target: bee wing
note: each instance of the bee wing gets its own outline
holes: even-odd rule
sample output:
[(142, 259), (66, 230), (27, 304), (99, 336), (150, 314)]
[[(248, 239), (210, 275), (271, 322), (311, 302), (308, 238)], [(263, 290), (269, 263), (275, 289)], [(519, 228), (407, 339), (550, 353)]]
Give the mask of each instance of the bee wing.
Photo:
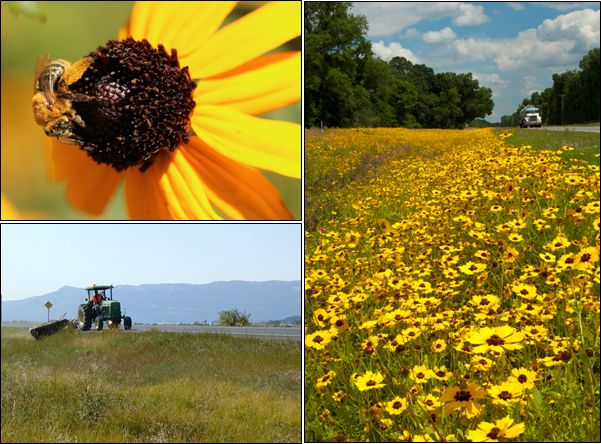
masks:
[(51, 63), (51, 59), (47, 50), (44, 55), (39, 57), (37, 62), (35, 71), (34, 76), (34, 95), (38, 92), (42, 92), (44, 96), (47, 103), (49, 104), (53, 103), (53, 81), (40, 81), (40, 78), (46, 66)]

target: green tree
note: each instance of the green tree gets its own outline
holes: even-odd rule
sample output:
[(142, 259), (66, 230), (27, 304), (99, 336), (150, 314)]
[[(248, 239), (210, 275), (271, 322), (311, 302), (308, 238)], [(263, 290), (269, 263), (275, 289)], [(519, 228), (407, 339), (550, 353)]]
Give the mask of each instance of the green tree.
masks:
[(245, 326), (250, 324), (249, 319), (251, 315), (249, 312), (247, 315), (246, 311), (240, 313), (238, 309), (235, 308), (230, 310), (226, 310), (219, 312), (219, 324), (226, 326)]
[(369, 94), (360, 84), (365, 66), (372, 55), (371, 45), (365, 38), (368, 28), (365, 16), (354, 16), (347, 11), (352, 7), (352, 2), (305, 2), (305, 98), (305, 125), (310, 126), (319, 126), (322, 121), (324, 125), (340, 127), (352, 126), (355, 120), (361, 120), (363, 116), (357, 115), (356, 111), (362, 109), (369, 101)]

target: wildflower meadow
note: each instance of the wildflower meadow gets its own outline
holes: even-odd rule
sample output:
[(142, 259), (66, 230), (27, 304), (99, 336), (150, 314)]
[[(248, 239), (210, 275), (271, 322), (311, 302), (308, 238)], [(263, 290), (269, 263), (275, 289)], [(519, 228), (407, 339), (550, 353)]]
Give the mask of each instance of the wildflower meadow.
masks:
[(513, 135), (488, 129), (468, 130), (418, 130), (392, 129), (305, 130), (305, 440), (345, 442), (599, 442), (600, 411), (599, 326), (600, 296), (599, 287), (599, 151), (573, 154), (587, 147), (560, 146), (546, 149), (507, 142)]

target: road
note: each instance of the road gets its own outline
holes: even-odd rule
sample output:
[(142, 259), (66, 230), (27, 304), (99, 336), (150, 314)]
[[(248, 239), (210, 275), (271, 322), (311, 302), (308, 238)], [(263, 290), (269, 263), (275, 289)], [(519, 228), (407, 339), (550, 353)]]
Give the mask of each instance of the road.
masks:
[(595, 132), (600, 133), (600, 127), (598, 126), (547, 126), (549, 127), (534, 128), (530, 128), (532, 129), (546, 131), (550, 130), (551, 131), (568, 131), (591, 132)]
[[(302, 328), (298, 327), (238, 327), (181, 325), (177, 324), (145, 325), (141, 325), (134, 324), (131, 331), (135, 332), (150, 331), (154, 329), (161, 331), (201, 333), (217, 333), (234, 335), (239, 336), (250, 336), (262, 338), (302, 340)], [(30, 328), (36, 326), (36, 323), (18, 322), (2, 322), (1, 327)], [(95, 332), (94, 329), (89, 332)]]

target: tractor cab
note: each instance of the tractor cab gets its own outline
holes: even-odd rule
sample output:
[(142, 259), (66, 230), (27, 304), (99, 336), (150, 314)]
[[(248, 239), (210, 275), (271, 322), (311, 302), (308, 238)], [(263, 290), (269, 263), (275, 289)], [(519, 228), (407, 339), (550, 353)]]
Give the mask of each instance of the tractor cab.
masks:
[(112, 285), (108, 286), (99, 286), (93, 285), (95, 286), (87, 287), (86, 289), (88, 293), (88, 298), (87, 296), (86, 301), (92, 301), (92, 303), (97, 305), (101, 305), (102, 301), (112, 301), (112, 289), (114, 288)]
[(132, 323), (131, 317), (121, 315), (120, 302), (113, 300), (112, 289), (115, 288), (111, 285), (95, 285), (85, 288), (87, 292), (86, 304), (80, 305), (78, 312), (79, 328), (84, 331), (89, 330), (93, 322), (97, 330), (102, 330), (105, 322), (110, 327), (119, 328), (122, 320), (125, 329), (130, 331)]

